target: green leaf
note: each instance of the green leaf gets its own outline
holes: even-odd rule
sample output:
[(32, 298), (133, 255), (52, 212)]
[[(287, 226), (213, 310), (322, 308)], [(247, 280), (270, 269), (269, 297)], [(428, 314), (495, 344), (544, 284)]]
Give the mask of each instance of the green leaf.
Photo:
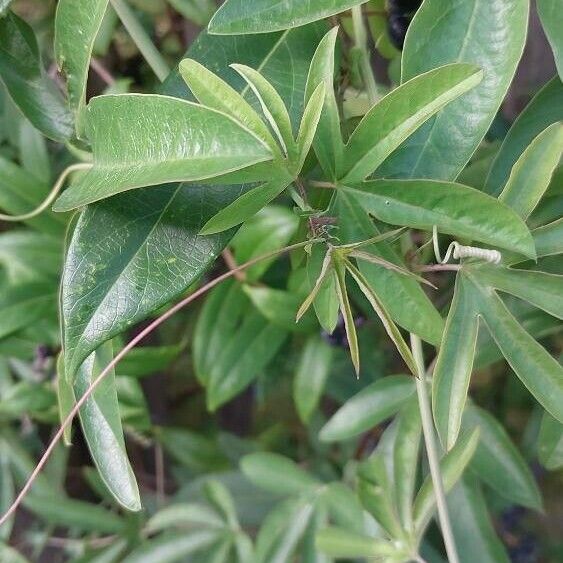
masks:
[(28, 415), (32, 416), (36, 413), (40, 413), (49, 409), (55, 404), (55, 396), (51, 388), (45, 386), (40, 384), (23, 381), (19, 381), (11, 386), (3, 393), (0, 402), (0, 415), (11, 418), (18, 418), (22, 416)]
[(475, 479), (464, 478), (451, 492), (448, 496), (447, 502), (457, 549), (461, 563), (506, 563), (510, 561), (503, 543), (498, 537), (490, 517), (485, 499)]
[(527, 301), (537, 307), (558, 318), (563, 320), (563, 276), (559, 275), (527, 270), (523, 270), (483, 264), (481, 265), (470, 266), (470, 270), (478, 278), (479, 282)]
[[(68, 370), (75, 370), (85, 358), (104, 341), (115, 336), (167, 303), (183, 294), (187, 288), (207, 270), (232, 236), (232, 231), (210, 236), (198, 236), (204, 224), (221, 209), (234, 202), (249, 186), (189, 186), (180, 184), (134, 191), (114, 197), (109, 201), (90, 206), (83, 212), (71, 241), (63, 277), (63, 316), (65, 324), (65, 351)], [(318, 26), (308, 26), (288, 33), (245, 37), (215, 37), (202, 33), (191, 47), (187, 56), (207, 66), (236, 89), (244, 88), (244, 80), (228, 66), (230, 53), (236, 52), (239, 61), (259, 68), (281, 94), (293, 119), (300, 115), (306, 74), (310, 59), (321, 36)], [(261, 242), (289, 240), (297, 223), (295, 215), (284, 209), (283, 222), (279, 213), (266, 213), (271, 222), (260, 222), (268, 236), (262, 236)], [(164, 83), (163, 92), (183, 97), (190, 97), (188, 87), (176, 71)], [(268, 263), (255, 265), (247, 274), (248, 279), (267, 268)], [(294, 80), (288, 82), (286, 69), (290, 65), (295, 71)], [(254, 244), (260, 254), (262, 246)]]
[[(142, 509), (137, 484), (126, 453), (113, 371), (104, 378), (80, 409), (79, 415), (84, 435), (94, 462), (102, 479), (109, 490), (120, 504), (129, 510), (136, 511)], [(107, 342), (89, 356), (79, 368), (74, 385), (75, 397), (81, 397), (87, 390), (90, 385), (113, 358), (113, 351), (111, 343)]]
[(38, 130), (51, 139), (62, 142), (68, 140), (73, 132), (72, 118), (65, 101), (53, 80), (47, 74), (42, 65), (37, 40), (31, 27), (11, 11), (5, 16), (0, 18), (0, 77), (4, 83), (12, 99), (25, 116)]
[(340, 125), (340, 118), (334, 90), (335, 50), (338, 28), (332, 28), (323, 38), (319, 44), (311, 61), (305, 92), (305, 102), (307, 103), (318, 85), (322, 82), (325, 86), (325, 94), (323, 107), (317, 127), (313, 145), (317, 158), (323, 170), (328, 178), (334, 181), (338, 178), (342, 165), (344, 147)]
[(145, 94), (125, 94), (95, 98), (88, 104), (87, 113), (86, 132), (92, 144), (95, 165), (61, 195), (53, 207), (57, 211), (69, 210), (131, 189), (174, 181), (195, 181), (207, 179), (271, 159), (271, 154), (262, 140), (225, 114), (193, 103), (166, 96)]
[[(391, 316), (398, 324), (407, 330), (434, 344), (438, 344), (441, 338), (444, 322), (440, 315), (416, 280), (393, 271), (365, 261), (359, 261), (358, 268), (381, 300)], [(340, 219), (340, 227), (339, 236), (342, 242), (352, 243), (367, 240), (380, 233), (355, 198), (343, 190), (338, 190), (334, 211)], [(365, 250), (403, 268), (404, 264), (389, 242), (382, 240), (366, 247)], [(412, 315), (413, 310), (420, 311), (417, 315)]]
[(19, 125), (19, 144), (20, 160), (24, 169), (33, 175), (42, 182), (50, 183), (51, 179), (51, 166), (46, 139), (28, 120), (22, 119)]
[(466, 408), (463, 418), (463, 428), (467, 431), (473, 428), (479, 428), (480, 434), (480, 440), (470, 465), (473, 471), (487, 484), (502, 496), (517, 504), (540, 510), (542, 506), (541, 495), (534, 477), (529, 467), (501, 424), (491, 415), (483, 409), (471, 405)]
[(352, 187), (340, 187), (339, 189), (354, 197), (366, 211), (383, 222), (431, 231), (435, 225), (440, 232), (453, 235), (457, 237), (471, 239), (516, 251), (530, 258), (535, 258), (535, 251), (531, 235), (523, 221), (514, 211), (497, 200), (475, 189), (455, 183), (426, 180), (376, 180), (362, 183)]
[(59, 69), (66, 75), (70, 106), (76, 115), (76, 123), (79, 135), (81, 126), (80, 117), (85, 105), (85, 98), (90, 60), (95, 39), (103, 20), (109, 0), (98, 0), (86, 3), (81, 0), (63, 0), (57, 4), (55, 23), (55, 37), (54, 42), (55, 56)]
[(304, 3), (297, 0), (289, 0), (281, 3), (276, 0), (256, 0), (251, 3), (240, 0), (227, 0), (215, 14), (209, 24), (209, 32), (215, 34), (234, 34), (265, 33), (299, 26), (334, 15), (360, 3), (365, 0), (314, 0)]
[[(467, 433), (458, 440), (456, 444), (440, 461), (440, 471), (442, 476), (445, 493), (450, 491), (460, 478), (471, 459), (477, 447), (479, 439), (479, 429), (474, 429), (471, 433)], [(436, 503), (431, 476), (429, 474), (424, 481), (416, 497), (413, 511), (415, 524), (415, 528), (421, 533), (427, 526), (432, 516), (435, 509)]]
[(437, 430), (444, 447), (449, 450), (455, 445), (460, 429), (472, 371), (479, 324), (477, 304), (470, 286), (464, 276), (457, 275), (454, 294), (447, 320), (442, 342), (438, 354), (432, 382), (432, 409)]
[(366, 557), (383, 558), (387, 557), (392, 558), (399, 557), (398, 548), (390, 542), (365, 535), (352, 532), (335, 527), (331, 527), (322, 530), (316, 534), (316, 542), (317, 548), (331, 557), (346, 558)]
[(554, 255), (563, 253), (563, 217), (546, 225), (533, 230), (532, 232), (538, 257)]
[(295, 142), (293, 136), (292, 126), (288, 111), (283, 100), (272, 84), (259, 72), (245, 65), (237, 64), (232, 64), (231, 67), (239, 73), (247, 83), (259, 102), (261, 109), (271, 128), (275, 133), (286, 155), (293, 157)]
[(414, 382), (412, 377), (397, 375), (383, 378), (369, 385), (346, 402), (331, 418), (322, 429), (319, 436), (322, 441), (329, 442), (345, 440), (356, 436), (377, 425), (397, 412), (413, 394), (415, 390)]
[(123, 559), (121, 563), (154, 563), (156, 560), (160, 563), (173, 563), (183, 561), (189, 556), (195, 553), (209, 548), (220, 538), (220, 534), (216, 531), (201, 530), (181, 533), (170, 533), (142, 543)]
[(514, 165), (509, 178), (502, 192), (499, 196), (499, 200), (511, 207), (525, 220), (526, 220), (542, 198), (550, 183), (554, 171), (558, 166), (563, 150), (563, 123), (554, 123), (537, 136), (525, 150)]
[(321, 337), (315, 335), (308, 338), (302, 350), (293, 381), (293, 396), (297, 411), (301, 420), (307, 424), (318, 405), (323, 393), (332, 362), (333, 350)]
[(209, 235), (219, 233), (236, 226), (252, 217), (273, 200), (292, 182), (284, 177), (280, 178), (275, 178), (250, 190), (243, 194), (237, 199), (222, 209), (207, 222), (199, 233), (202, 235)]
[(8, 285), (3, 282), (0, 298), (0, 339), (5, 337), (44, 318), (56, 315), (57, 291), (56, 283), (50, 282), (29, 282), (16, 285)]
[(297, 174), (301, 169), (309, 152), (315, 136), (317, 127), (324, 105), (323, 101), (325, 97), (325, 85), (321, 82), (310, 97), (305, 108), (302, 120), (300, 126), (297, 138), (297, 152), (298, 158), (296, 170)]
[[(0, 558), (7, 563), (29, 563), (28, 559), (22, 555), (15, 549), (6, 544), (0, 543)], [(1, 15), (1, 8), (0, 13)]]
[(346, 286), (346, 266), (340, 257), (334, 257), (333, 262), (334, 271), (336, 282), (336, 290), (339, 302), (340, 311), (344, 321), (344, 326), (348, 345), (352, 362), (357, 376), (359, 376), (360, 368), (360, 362), (359, 349), (354, 318), (349, 299)]
[(243, 96), (218, 76), (193, 59), (183, 59), (179, 65), (179, 71), (182, 77), (200, 104), (227, 114), (231, 116), (268, 145), (274, 154), (279, 150), (269, 130), (260, 117)]
[(538, 439), (538, 456), (540, 461), (545, 468), (552, 471), (563, 467), (563, 425), (552, 417), (549, 413), (544, 413), (541, 424)]
[(244, 475), (256, 486), (273, 493), (283, 495), (291, 495), (303, 493), (320, 486), (321, 482), (311, 476), (294, 462), (288, 458), (278, 454), (261, 452), (245, 456), (241, 461), (241, 469)]
[(559, 78), (555, 77), (540, 90), (521, 113), (513, 124), (505, 138), (500, 149), (491, 166), (485, 185), (484, 190), (488, 193), (496, 196), (500, 194), (510, 175), (513, 166), (523, 152), (530, 144), (536, 136), (552, 124), (563, 119), (563, 84)]
[(213, 506), (232, 530), (237, 530), (239, 526), (238, 519), (235, 506), (234, 501), (228, 489), (219, 481), (212, 479), (205, 484), (204, 490), (206, 498)]
[(322, 499), (325, 501), (331, 521), (350, 531), (363, 532), (364, 528), (363, 509), (356, 492), (351, 489), (342, 482), (332, 482), (326, 486), (322, 493)]
[(180, 528), (199, 527), (207, 528), (212, 527), (224, 527), (225, 523), (221, 517), (214, 510), (203, 504), (189, 503), (175, 503), (157, 511), (149, 520), (147, 524), (147, 530), (152, 533), (161, 531), (176, 527)]
[(450, 64), (414, 77), (398, 87), (372, 107), (360, 122), (348, 140), (344, 153), (344, 168), (341, 183), (355, 183), (363, 180), (379, 167), (392, 152), (408, 137), (412, 134), (426, 121), (446, 105), (480, 83), (484, 75), (476, 66), (469, 64)]
[(560, 80), (563, 80), (563, 39), (561, 35), (561, 30), (563, 27), (563, 13), (560, 4), (555, 0), (537, 0), (537, 10), (545, 33), (551, 46), (558, 71)]
[[(480, 85), (450, 104), (409, 139), (385, 164), (377, 173), (384, 177), (394, 176), (453, 180), (459, 174), (483, 138), (495, 116), (513, 77), (525, 43), (529, 8), (527, 0), (469, 0), (453, 4), (450, 0), (432, 0), (424, 3), (417, 12), (409, 28), (402, 56), (402, 83), (422, 73), (448, 63), (463, 62), (476, 65), (482, 69), (484, 77)], [(472, 117), (468, 120), (468, 108)]]
[(259, 312), (271, 323), (287, 330), (299, 332), (310, 332), (318, 326), (313, 316), (309, 315), (296, 322), (296, 314), (300, 304), (300, 297), (289, 291), (277, 289), (266, 286), (258, 286), (244, 285), (243, 289)]

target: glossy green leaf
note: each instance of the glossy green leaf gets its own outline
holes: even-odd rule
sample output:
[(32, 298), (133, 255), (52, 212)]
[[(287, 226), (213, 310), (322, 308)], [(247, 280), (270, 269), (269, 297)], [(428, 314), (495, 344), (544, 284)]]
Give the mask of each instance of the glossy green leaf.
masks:
[(160, 536), (155, 539), (146, 541), (140, 544), (128, 555), (122, 561), (122, 563), (152, 563), (156, 561), (160, 563), (173, 563), (186, 560), (186, 558), (196, 553), (208, 548), (218, 540), (220, 536), (217, 531), (200, 530), (180, 533), (171, 533)]
[(483, 409), (471, 405), (466, 408), (463, 418), (463, 428), (467, 431), (474, 428), (479, 428), (479, 443), (470, 465), (473, 471), (477, 473), (481, 480), (490, 486), (500, 495), (517, 504), (540, 510), (542, 506), (540, 491), (531, 470), (501, 424), (491, 415)]
[(344, 147), (341, 130), (339, 113), (334, 90), (335, 58), (335, 51), (338, 29), (333, 27), (323, 38), (319, 44), (311, 61), (305, 92), (305, 101), (308, 102), (318, 84), (325, 83), (325, 95), (322, 112), (317, 127), (313, 145), (317, 158), (323, 170), (329, 179), (335, 181), (340, 173), (342, 162)]
[(479, 311), (497, 345), (513, 370), (527, 388), (543, 407), (559, 421), (563, 423), (563, 368), (537, 341), (532, 338), (518, 322), (491, 288), (483, 287), (472, 275), (472, 280), (479, 303)]
[(5, 16), (0, 18), (0, 77), (14, 102), (30, 122), (45, 135), (54, 140), (64, 142), (73, 134), (73, 121), (64, 99), (53, 80), (48, 76), (42, 64), (37, 40), (31, 27), (11, 11)]
[(459, 433), (472, 370), (479, 323), (477, 304), (468, 283), (464, 276), (457, 276), (454, 294), (447, 320), (443, 338), (438, 354), (432, 382), (432, 407), (436, 428), (443, 444), (448, 450), (454, 446)]
[[(137, 484), (126, 453), (113, 372), (104, 378), (80, 409), (79, 415), (84, 435), (94, 462), (104, 483), (120, 504), (130, 510), (137, 511), (142, 509)], [(75, 397), (81, 397), (113, 357), (112, 345), (109, 341), (91, 354), (79, 368), (74, 385)]]
[(92, 144), (94, 155), (94, 167), (68, 188), (53, 206), (55, 210), (64, 211), (97, 201), (131, 189), (174, 181), (195, 181), (207, 179), (271, 159), (271, 154), (264, 142), (224, 113), (178, 99), (159, 95), (126, 94), (98, 97), (90, 102), (87, 109), (86, 133)]
[(537, 0), (537, 9), (544, 30), (551, 46), (558, 71), (560, 80), (563, 80), (563, 39), (561, 35), (561, 30), (563, 27), (563, 13), (561, 6), (557, 0)]
[[(418, 335), (423, 339), (437, 345), (441, 338), (444, 322), (440, 315), (418, 283), (414, 279), (365, 261), (360, 261), (358, 267), (370, 286), (379, 297), (392, 318), (405, 329)], [(342, 190), (338, 190), (334, 211), (340, 219), (339, 235), (342, 242), (350, 243), (363, 241), (371, 238), (379, 232), (356, 198)], [(402, 260), (387, 240), (383, 240), (363, 248), (370, 253), (404, 268)], [(412, 310), (417, 310), (420, 314), (412, 315)]]
[(559, 319), (563, 319), (563, 276), (541, 272), (500, 267), (483, 264), (478, 266), (471, 266), (471, 270), (481, 283), (485, 284), (529, 302)]
[(295, 405), (300, 418), (304, 423), (308, 422), (313, 413), (317, 408), (325, 387), (326, 381), (330, 371), (333, 353), (332, 349), (320, 336), (311, 336), (305, 343), (296, 370), (293, 382), (293, 396)]
[(325, 87), (324, 83), (320, 83), (309, 98), (304, 111), (297, 138), (297, 152), (298, 158), (296, 171), (300, 171), (309, 152), (315, 136), (318, 123), (324, 106), (325, 92)]
[(485, 499), (476, 481), (464, 477), (448, 496), (447, 502), (457, 549), (461, 563), (473, 563), (477, 561), (484, 563), (510, 563), (504, 544), (498, 537), (490, 517)]
[(108, 0), (98, 0), (86, 3), (81, 0), (63, 0), (57, 4), (54, 47), (58, 67), (66, 75), (70, 106), (76, 114), (77, 126), (80, 130), (80, 114), (84, 108), (86, 88), (91, 55), (95, 39), (107, 8)]
[(274, 153), (278, 150), (275, 142), (269, 130), (260, 117), (243, 96), (218, 76), (193, 59), (185, 59), (180, 62), (179, 71), (182, 77), (194, 95), (202, 105), (226, 113), (242, 124), (259, 138), (266, 142)]
[(549, 126), (555, 122), (563, 120), (563, 84), (559, 78), (555, 77), (542, 88), (519, 115), (503, 141), (500, 149), (491, 166), (484, 188), (487, 193), (497, 196), (502, 190), (510, 175), (513, 166), (523, 152), (533, 139)]
[(554, 419), (549, 413), (544, 413), (542, 420), (538, 437), (538, 444), (537, 449), (539, 459), (543, 466), (550, 470), (556, 470), (563, 467), (563, 424)]
[(563, 123), (554, 123), (537, 136), (525, 150), (513, 167), (509, 178), (502, 192), (499, 196), (499, 200), (511, 207), (525, 220), (526, 220), (542, 198), (549, 185), (554, 171), (558, 165), (563, 153)]
[(532, 232), (538, 257), (553, 255), (563, 253), (563, 218), (533, 230)]
[(282, 193), (285, 188), (290, 184), (290, 180), (283, 177), (273, 179), (268, 182), (251, 189), (243, 194), (237, 199), (222, 209), (205, 224), (200, 232), (203, 235), (209, 235), (219, 233), (236, 226), (242, 223), (253, 216)]
[(321, 483), (309, 475), (306, 471), (302, 469), (294, 462), (288, 458), (278, 454), (261, 452), (245, 456), (241, 461), (241, 469), (244, 474), (254, 485), (271, 492), (282, 495), (292, 495), (306, 492), (315, 487), (319, 487)]
[(411, 377), (398, 375), (383, 378), (369, 385), (346, 402), (332, 417), (325, 425), (320, 432), (320, 440), (327, 442), (345, 440), (355, 436), (377, 425), (397, 412), (415, 391), (414, 381)]
[[(476, 65), (484, 71), (481, 84), (451, 103), (403, 144), (377, 173), (384, 177), (394, 176), (451, 180), (455, 179), (478, 146), (493, 120), (511, 82), (525, 43), (529, 8), (527, 0), (471, 0), (453, 3), (449, 0), (432, 0), (424, 3), (417, 12), (409, 28), (402, 55), (402, 83), (424, 72), (448, 63), (463, 62)], [(467, 109), (471, 107), (471, 119), (467, 118)]]
[(288, 0), (281, 3), (276, 0), (256, 0), (251, 3), (240, 0), (227, 0), (215, 14), (209, 24), (209, 32), (216, 34), (232, 34), (265, 33), (299, 26), (322, 19), (346, 10), (352, 6), (361, 3), (362, 0), (314, 0), (304, 3), (297, 0)]
[(392, 152), (408, 137), (412, 134), (427, 120), (450, 102), (477, 85), (482, 80), (483, 74), (476, 66), (469, 64), (452, 64), (438, 68), (415, 77), (401, 85), (377, 103), (362, 119), (348, 140), (344, 153), (344, 168), (341, 183), (355, 183), (363, 180), (379, 167)]
[[(444, 490), (449, 492), (461, 477), (465, 469), (469, 463), (477, 447), (479, 439), (479, 430), (475, 429), (471, 432), (466, 434), (459, 439), (456, 444), (440, 461), (440, 471), (442, 475)], [(429, 474), (424, 481), (416, 497), (413, 510), (415, 525), (416, 529), (421, 532), (426, 528), (435, 510), (436, 502), (431, 476)]]
[(247, 66), (239, 64), (231, 64), (232, 68), (238, 72), (245, 80), (258, 100), (262, 111), (271, 128), (275, 133), (286, 155), (293, 155), (295, 142), (293, 136), (292, 127), (288, 111), (282, 98), (270, 82), (259, 72)]
[(301, 302), (300, 297), (289, 291), (277, 289), (265, 286), (257, 286), (245, 285), (243, 289), (259, 312), (271, 323), (287, 330), (301, 332), (310, 332), (318, 326), (313, 316), (309, 315), (305, 316), (298, 322), (295, 321), (297, 311)]
[(412, 227), (431, 231), (434, 225), (441, 232), (462, 238), (472, 239), (516, 251), (528, 257), (535, 258), (535, 251), (531, 235), (523, 221), (514, 211), (497, 200), (475, 189), (460, 184), (427, 180), (376, 180), (359, 184), (353, 187), (340, 187), (344, 192), (356, 198), (363, 208), (378, 219), (387, 223)]
[(399, 556), (397, 547), (390, 542), (365, 535), (347, 531), (339, 528), (332, 527), (324, 529), (317, 533), (316, 540), (317, 548), (331, 557), (346, 558), (366, 557), (373, 558), (393, 557)]

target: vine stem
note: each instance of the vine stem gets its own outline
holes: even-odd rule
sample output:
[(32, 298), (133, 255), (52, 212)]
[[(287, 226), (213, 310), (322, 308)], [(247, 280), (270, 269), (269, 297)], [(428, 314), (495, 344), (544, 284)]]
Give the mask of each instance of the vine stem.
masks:
[(416, 334), (410, 334), (411, 347), (417, 370), (415, 380), (424, 439), (436, 501), (441, 530), (449, 563), (459, 563), (454, 537), (449, 516), (440, 468), (440, 461), (435, 438), (434, 427), (430, 403), (427, 391), (425, 377), (425, 369), (420, 338)]
[(134, 13), (125, 0), (110, 0), (111, 4), (116, 12), (119, 18), (146, 61), (161, 82), (165, 80), (170, 71), (168, 65), (153, 43)]
[(355, 44), (361, 55), (360, 59), (362, 76), (370, 105), (374, 105), (378, 99), (378, 92), (370, 61), (370, 54), (367, 47), (367, 37), (366, 30), (364, 25), (362, 9), (362, 5), (357, 5), (351, 8), (355, 40)]
[(7, 222), (18, 222), (27, 220), (37, 216), (47, 209), (57, 196), (60, 191), (61, 190), (68, 175), (76, 171), (82, 170), (86, 170), (92, 167), (92, 163), (78, 163), (69, 166), (62, 172), (48, 195), (42, 203), (36, 208), (28, 213), (17, 215), (12, 215), (0, 214), (0, 220)]
[(208, 291), (223, 281), (248, 268), (257, 263), (321, 241), (323, 239), (312, 239), (281, 248), (250, 260), (224, 273), (205, 284), (173, 306), (153, 321), (133, 338), (124, 347), (108, 364), (86, 390), (63, 421), (31, 474), (20, 492), (9, 508), (0, 519), (0, 527), (6, 522), (19, 506), (29, 491), (35, 480), (45, 465), (64, 432), (85, 402), (98, 385), (135, 346), (158, 327), (177, 312)]

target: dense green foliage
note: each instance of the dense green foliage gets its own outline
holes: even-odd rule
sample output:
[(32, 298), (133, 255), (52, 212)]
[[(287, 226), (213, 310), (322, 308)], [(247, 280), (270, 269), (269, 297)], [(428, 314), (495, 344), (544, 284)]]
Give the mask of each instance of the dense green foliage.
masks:
[[(541, 500), (563, 466), (563, 370), (559, 362), (563, 292), (562, 154), (563, 150), (563, 7), (560, 0), (538, 0), (538, 12), (560, 73), (540, 88), (508, 130), (499, 135), (500, 109), (523, 53), (528, 28), (529, 0), (426, 0), (419, 2), (340, 0), (227, 0), (217, 10), (212, 0), (62, 0), (45, 2), (0, 0), (0, 407), (0, 508), (7, 518), (0, 527), (0, 561), (268, 563), (351, 561), (503, 562), (559, 559), (563, 547), (546, 534), (527, 560), (517, 532), (502, 526), (503, 519), (522, 506), (529, 521), (550, 520), (552, 503)], [(198, 31), (183, 54), (178, 28)], [(385, 61), (386, 79), (373, 75), (374, 59)], [(40, 471), (16, 500), (40, 457)], [(61, 427), (43, 458), (50, 436)]]

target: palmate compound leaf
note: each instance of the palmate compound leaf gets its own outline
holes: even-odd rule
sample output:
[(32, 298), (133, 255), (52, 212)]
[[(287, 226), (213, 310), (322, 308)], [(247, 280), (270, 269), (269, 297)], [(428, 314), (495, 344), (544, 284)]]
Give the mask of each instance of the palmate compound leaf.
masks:
[[(103, 343), (180, 295), (209, 267), (233, 235), (233, 230), (210, 236), (199, 236), (199, 232), (207, 220), (253, 186), (241, 185), (200, 186), (177, 184), (136, 190), (87, 207), (82, 213), (71, 241), (63, 274), (62, 307), (66, 369), (73, 373), (89, 354)], [(194, 42), (187, 55), (212, 69), (238, 91), (244, 89), (244, 80), (230, 68), (230, 53), (237, 53), (238, 60), (259, 69), (274, 85), (286, 103), (291, 118), (297, 122), (301, 114), (305, 80), (311, 58), (323, 32), (323, 26), (312, 25), (280, 34), (238, 37), (214, 37), (204, 33)], [(178, 73), (173, 73), (163, 86), (164, 92), (181, 97), (190, 98), (190, 93)], [(294, 80), (288, 83), (286, 70), (289, 66), (295, 70)]]
[(455, 292), (434, 373), (433, 384), (433, 409), (436, 426), (444, 446), (449, 449), (455, 444), (459, 431), (473, 365), (479, 320), (481, 318), (512, 369), (542, 406), (559, 421), (563, 421), (563, 369), (553, 357), (535, 340), (529, 335), (508, 310), (495, 290), (508, 291), (544, 310), (561, 315), (561, 291), (562, 277), (538, 272), (527, 272), (520, 283), (512, 283), (519, 272), (484, 266), (464, 266), (458, 275)]
[(92, 203), (131, 189), (177, 181), (196, 182), (236, 171), (257, 163), (270, 160), (272, 155), (265, 142), (226, 114), (194, 103), (166, 96), (147, 94), (104, 95), (93, 99), (87, 107), (86, 133), (92, 145), (95, 165), (61, 195), (53, 207), (56, 211), (64, 211)]

